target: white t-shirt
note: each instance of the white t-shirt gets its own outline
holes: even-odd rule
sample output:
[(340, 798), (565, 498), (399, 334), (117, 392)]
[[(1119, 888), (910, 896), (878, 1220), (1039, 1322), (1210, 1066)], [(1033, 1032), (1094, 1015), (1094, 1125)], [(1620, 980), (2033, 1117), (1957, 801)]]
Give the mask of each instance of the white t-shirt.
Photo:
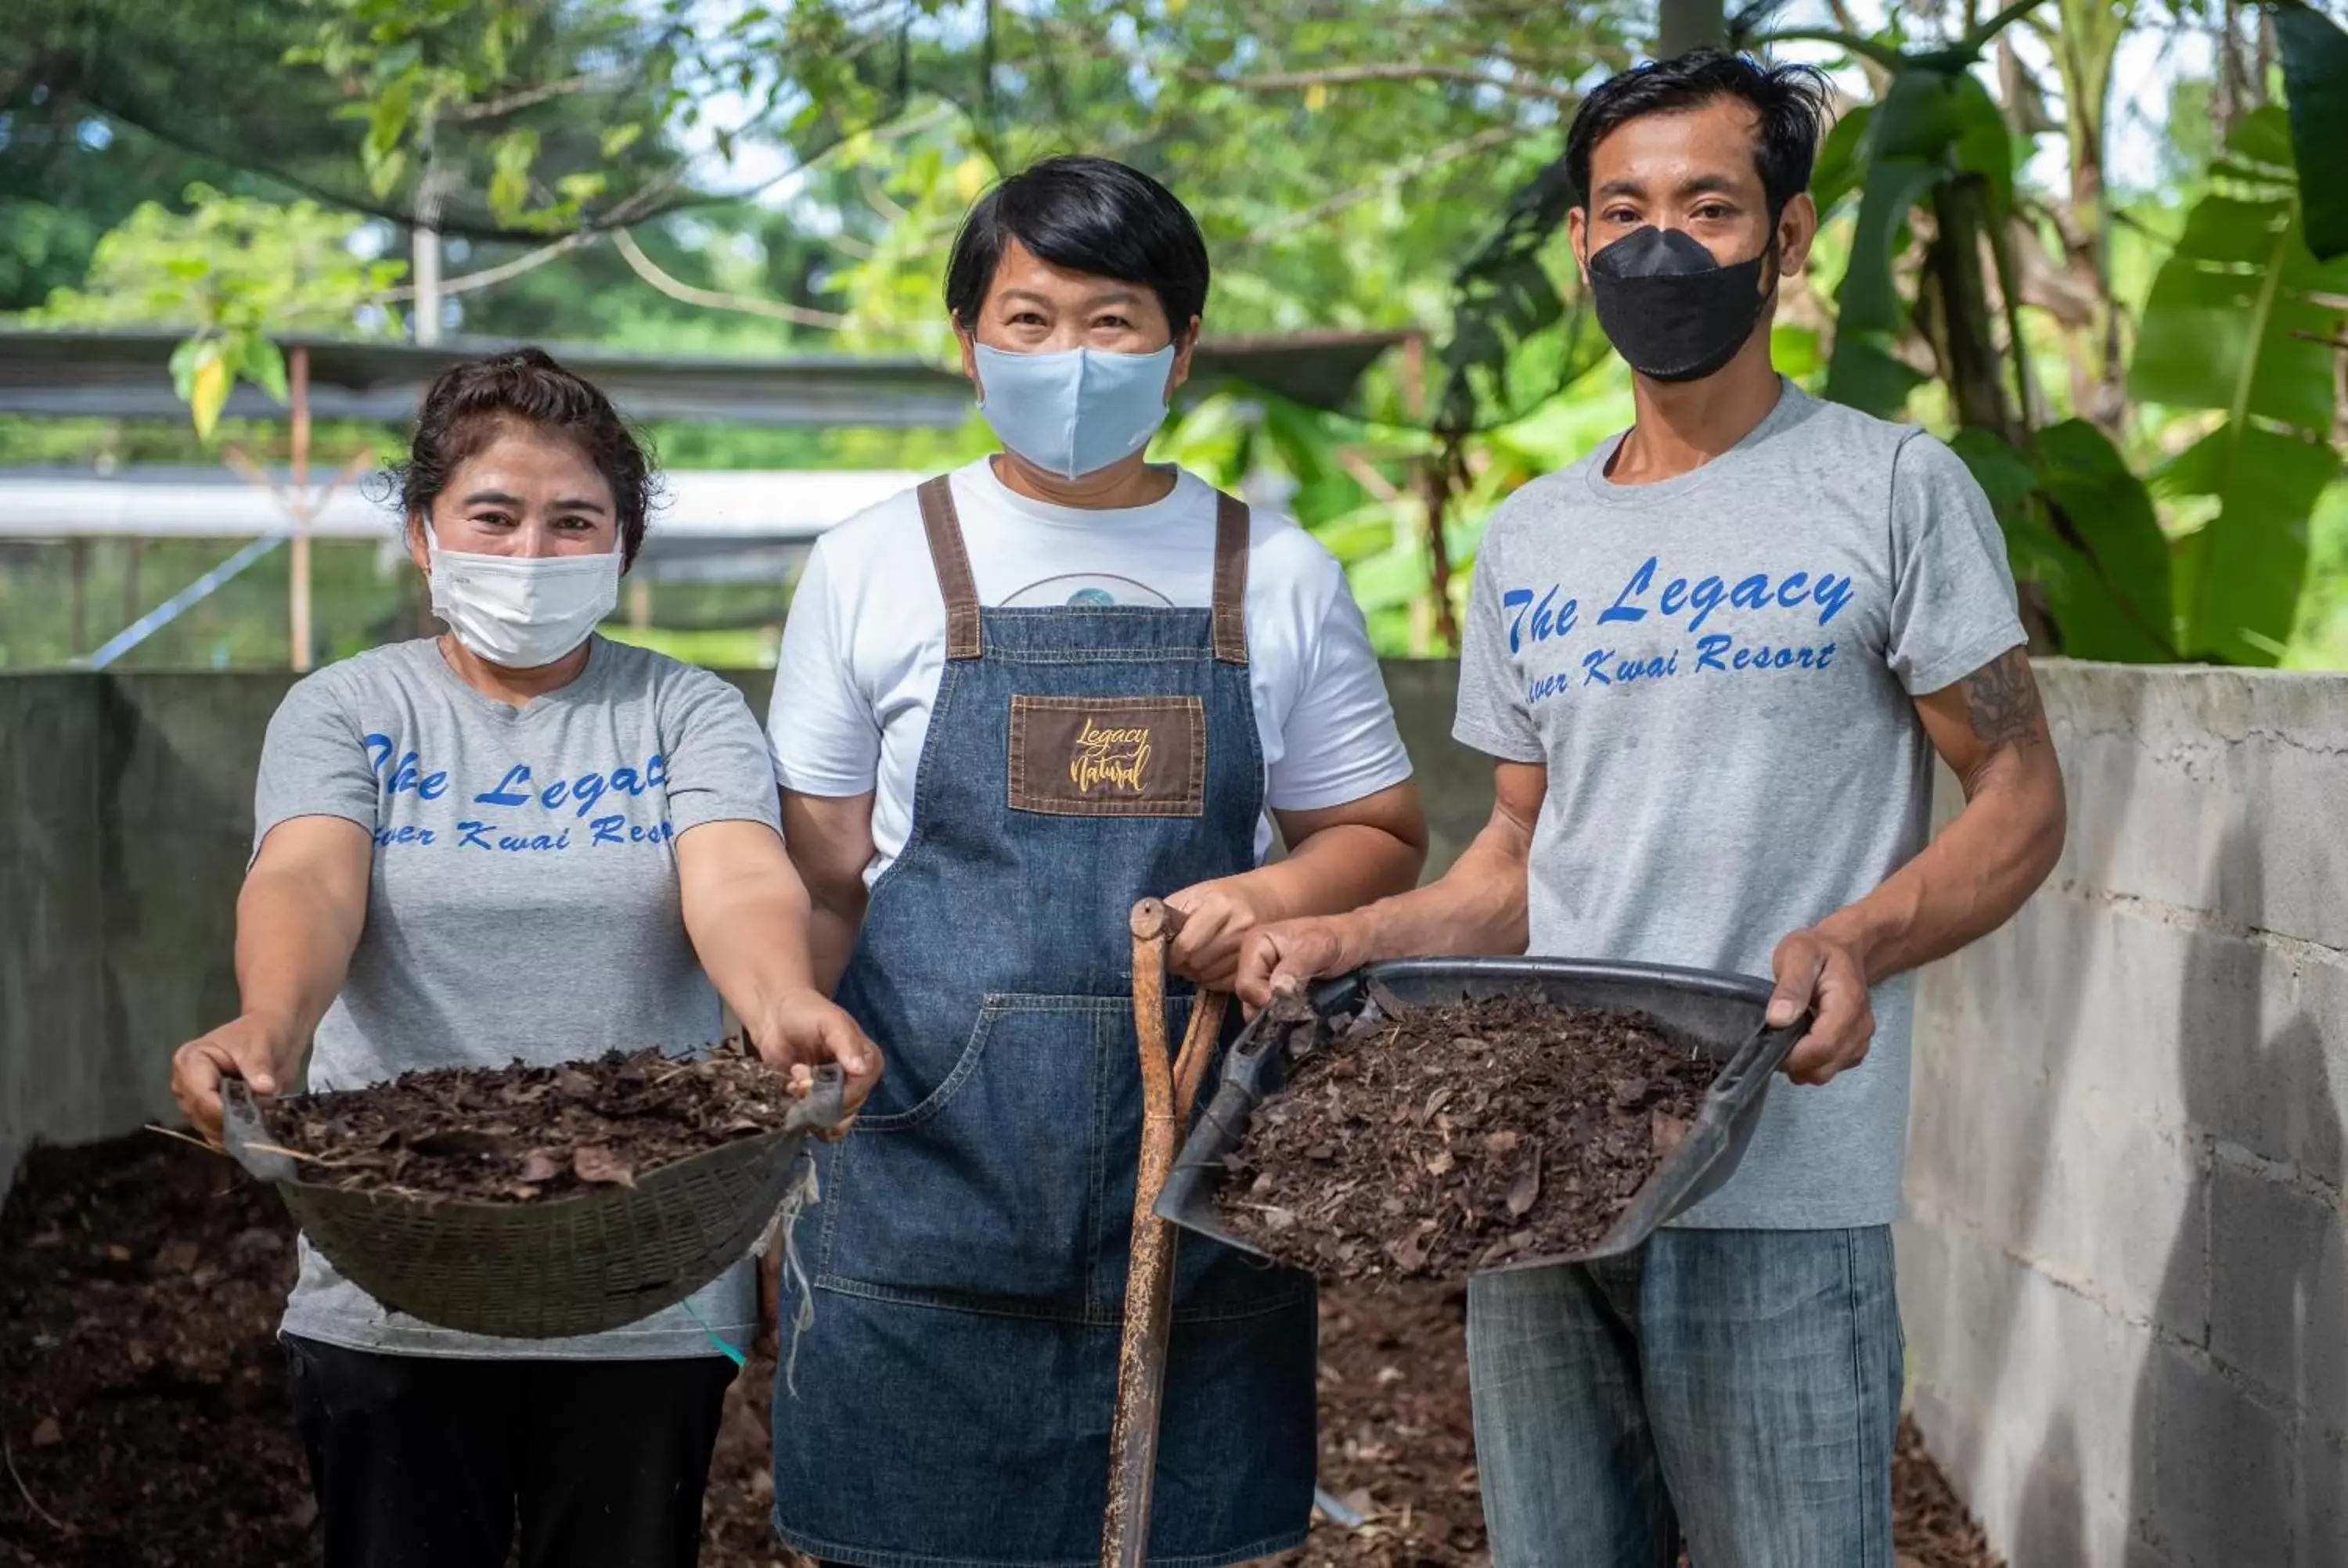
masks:
[[(911, 830), (915, 779), (945, 661), (946, 620), (914, 491), (909, 489), (829, 530), (816, 544), (796, 588), (785, 630), (767, 728), (778, 773), (785, 790), (826, 798), (873, 793), (871, 881), (900, 854)], [(1245, 610), (1253, 704), (1265, 764), (1267, 808), (1306, 811), (1349, 803), (1405, 781), (1411, 772), (1363, 619), (1336, 561), (1292, 519), (1258, 508), (1253, 512)], [(1074, 603), (1202, 607), (1210, 604), (1217, 493), (1187, 471), (1164, 499), (1142, 507), (1106, 511), (1056, 507), (1008, 490), (984, 458), (952, 475), (954, 497), (979, 597), (988, 606), (1044, 606)], [(1272, 843), (1269, 817), (1258, 829), (1259, 858)]]

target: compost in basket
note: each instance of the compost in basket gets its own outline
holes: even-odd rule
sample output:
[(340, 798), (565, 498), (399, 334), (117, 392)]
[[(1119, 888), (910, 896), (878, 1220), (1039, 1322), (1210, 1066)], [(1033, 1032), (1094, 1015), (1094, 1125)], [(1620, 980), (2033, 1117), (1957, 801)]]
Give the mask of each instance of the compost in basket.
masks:
[(779, 1131), (795, 1103), (788, 1081), (745, 1047), (731, 1043), (697, 1061), (684, 1061), (655, 1049), (565, 1065), (424, 1071), (362, 1089), (289, 1097), (273, 1102), (267, 1116), (271, 1133), (302, 1162), (302, 1175), (313, 1183), (353, 1191), (388, 1191), (482, 1202), (529, 1202), (607, 1185), (633, 1187), (637, 1174), (674, 1163), (724, 1143)]
[(551, 1338), (607, 1332), (675, 1305), (742, 1259), (764, 1235), (783, 1235), (816, 1188), (802, 1152), (809, 1136), (842, 1124), (843, 1080), (836, 1065), (819, 1066), (806, 1095), (740, 1047), (693, 1061), (650, 1051), (555, 1067), (442, 1070), (350, 1091), (258, 1104), (237, 1080), (222, 1085), (228, 1149), (251, 1173), (274, 1184), (310, 1243), (343, 1275), (385, 1306), (448, 1329), (510, 1337)]
[(1496, 996), (1435, 1006), (1405, 1007), (1315, 1049), (1297, 1064), (1285, 1090), (1257, 1107), (1217, 1195), (1226, 1224), (1260, 1251), (1331, 1279), (1460, 1276), (1517, 1258), (1580, 1253), (1598, 1242), (1690, 1129), (1720, 1065), (1632, 1011), (1557, 1006), (1529, 984)]

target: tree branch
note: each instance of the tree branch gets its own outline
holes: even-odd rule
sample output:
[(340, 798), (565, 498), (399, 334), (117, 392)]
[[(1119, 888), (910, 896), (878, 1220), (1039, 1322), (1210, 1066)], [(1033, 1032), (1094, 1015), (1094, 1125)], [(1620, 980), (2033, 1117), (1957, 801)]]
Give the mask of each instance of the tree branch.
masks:
[(613, 229), (610, 237), (622, 256), (640, 278), (671, 298), (703, 308), (733, 311), (827, 330), (836, 330), (847, 324), (845, 316), (782, 302), (769, 301), (695, 287), (662, 271), (643, 251), (627, 229)]
[[(465, 292), (489, 287), (530, 272), (591, 242), (597, 236), (592, 231), (575, 232), (502, 263), (442, 282), (438, 292), (444, 295)], [(386, 301), (413, 300), (417, 291), (412, 284), (401, 284), (375, 297)]]
[(1517, 126), (1498, 126), (1404, 161), (1384, 171), (1378, 178), (1272, 222), (1242, 238), (1241, 247), (1252, 248), (1322, 221), (1358, 203), (1483, 149), (1518, 138), (1523, 133)]
[(2006, 27), (2028, 16), (2044, 4), (2045, 0), (2013, 0), (2015, 1), (1971, 31), (1964, 40), (1965, 46), (1974, 53)]
[(1909, 61), (1898, 49), (1856, 34), (1824, 28), (1790, 28), (1760, 35), (1752, 40), (1756, 47), (1765, 47), (1786, 42), (1814, 42), (1836, 46), (1854, 56), (1872, 62), (1894, 75), (1907, 67)]
[[(606, 79), (582, 74), (517, 92), (503, 97), (464, 106), (450, 111), (452, 118), (463, 121), (474, 121), (495, 118), (562, 97), (592, 88)], [(615, 87), (623, 84), (613, 81), (609, 83)]]
[(1473, 67), (1430, 63), (1390, 62), (1228, 78), (1210, 71), (1193, 69), (1183, 73), (1190, 80), (1263, 93), (1380, 81), (1453, 81), (1497, 88), (1563, 105), (1578, 104), (1581, 96), (1570, 87), (1552, 85), (1518, 71), (1500, 77)]

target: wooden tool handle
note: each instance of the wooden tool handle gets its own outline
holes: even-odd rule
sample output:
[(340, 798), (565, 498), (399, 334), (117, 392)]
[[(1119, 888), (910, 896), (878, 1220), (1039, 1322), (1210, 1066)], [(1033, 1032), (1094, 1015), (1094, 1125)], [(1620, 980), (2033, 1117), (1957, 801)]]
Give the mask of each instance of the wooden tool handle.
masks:
[(1187, 922), (1187, 917), (1182, 910), (1160, 899), (1152, 897), (1140, 900), (1134, 907), (1129, 918), (1130, 933), (1137, 943), (1148, 942), (1167, 943), (1177, 938)]
[(1133, 940), (1133, 990), (1145, 1105), (1138, 1163), (1102, 1551), (1103, 1568), (1142, 1568), (1147, 1549), (1178, 1236), (1154, 1212), (1206, 1069), (1220, 1039), (1231, 998), (1226, 992), (1198, 991), (1179, 1055), (1169, 1053), (1165, 1003), (1166, 958), (1169, 947), (1184, 925), (1183, 912), (1158, 898), (1138, 902), (1128, 921)]

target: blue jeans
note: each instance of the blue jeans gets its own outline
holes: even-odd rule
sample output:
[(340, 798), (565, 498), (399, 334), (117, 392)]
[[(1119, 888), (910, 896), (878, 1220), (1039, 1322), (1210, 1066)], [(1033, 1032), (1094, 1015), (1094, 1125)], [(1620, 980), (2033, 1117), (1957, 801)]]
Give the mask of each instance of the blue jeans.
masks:
[(1663, 1230), (1633, 1253), (1590, 1264), (1476, 1276), (1469, 1289), (1468, 1343), (1478, 1464), (1495, 1568), (1672, 1568), (1684, 1537), (1695, 1568), (1890, 1568), (1890, 1469), (1902, 1389), (1903, 1357), (1889, 1226), (1817, 1231)]

